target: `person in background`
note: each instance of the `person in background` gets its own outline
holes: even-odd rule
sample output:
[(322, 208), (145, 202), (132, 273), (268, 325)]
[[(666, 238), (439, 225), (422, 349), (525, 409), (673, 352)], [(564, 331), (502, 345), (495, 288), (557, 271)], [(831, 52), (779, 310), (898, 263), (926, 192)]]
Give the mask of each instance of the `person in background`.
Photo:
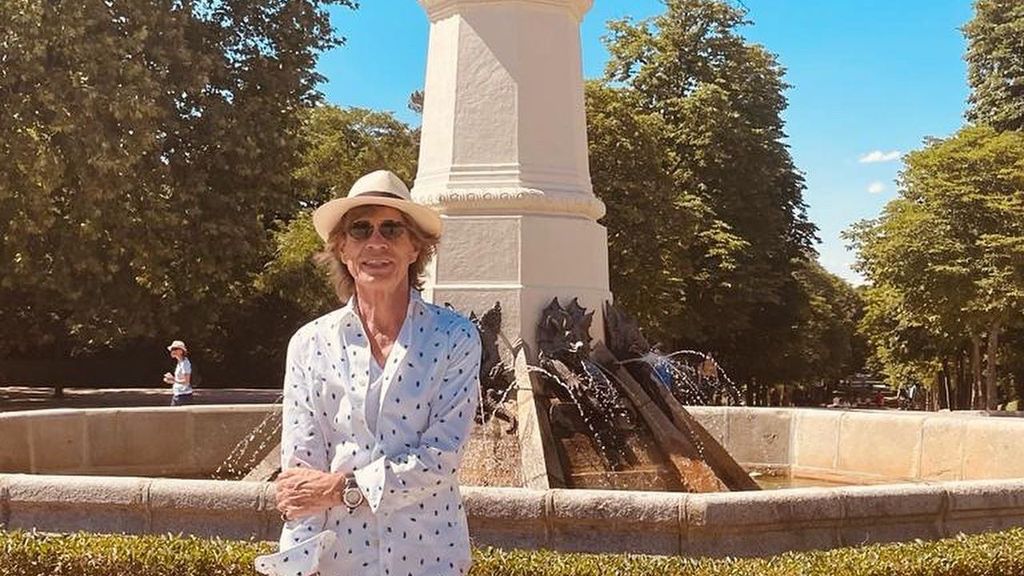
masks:
[(422, 301), (420, 293), (425, 268), (441, 235), (441, 219), (435, 211), (412, 202), (406, 185), (393, 173), (381, 170), (359, 178), (346, 196), (326, 203), (313, 212), (313, 225), (326, 246), (317, 259), (327, 267), (342, 307), (305, 325), (294, 334), (287, 349), (282, 410), (282, 472), (275, 483), (276, 506), (285, 522), (280, 537), (280, 552), (255, 559), (256, 571), (270, 575), (450, 576), (468, 573), (471, 564), (468, 525), (457, 478), (463, 449), (469, 437), (478, 403), (481, 342), (473, 323), (454, 311)]
[(191, 403), (193, 391), (191, 384), (192, 372), (192, 366), (188, 356), (188, 351), (184, 342), (180, 340), (174, 340), (167, 348), (171, 357), (176, 360), (176, 366), (173, 374), (169, 372), (164, 374), (164, 382), (172, 386), (172, 397), (171, 406), (179, 406)]

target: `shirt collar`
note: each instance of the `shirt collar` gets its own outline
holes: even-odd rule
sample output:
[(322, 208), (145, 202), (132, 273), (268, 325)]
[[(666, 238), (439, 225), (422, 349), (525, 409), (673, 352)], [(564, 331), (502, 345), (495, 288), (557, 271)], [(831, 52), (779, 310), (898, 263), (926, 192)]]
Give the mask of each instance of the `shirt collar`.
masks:
[[(358, 313), (355, 300), (355, 295), (353, 294), (344, 306), (340, 309), (340, 313), (338, 319), (338, 323), (347, 318), (358, 318)], [(410, 287), (409, 307), (407, 311), (407, 316), (415, 309), (423, 305), (422, 295), (419, 290)]]

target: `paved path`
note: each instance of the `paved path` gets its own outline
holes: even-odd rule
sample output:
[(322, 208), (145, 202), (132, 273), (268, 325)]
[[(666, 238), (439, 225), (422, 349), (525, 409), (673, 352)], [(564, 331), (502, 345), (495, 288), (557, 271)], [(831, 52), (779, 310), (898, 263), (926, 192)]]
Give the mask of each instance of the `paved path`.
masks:
[[(53, 388), (43, 388), (19, 386), (1, 386), (0, 391), (0, 412), (8, 411), (56, 408), (82, 408), (148, 406), (165, 406), (170, 404), (171, 391), (167, 388), (129, 388), (109, 389), (81, 388), (65, 388), (63, 398), (53, 398)], [(194, 394), (194, 404), (206, 405), (211, 404), (275, 403), (282, 392), (275, 389), (197, 389)]]

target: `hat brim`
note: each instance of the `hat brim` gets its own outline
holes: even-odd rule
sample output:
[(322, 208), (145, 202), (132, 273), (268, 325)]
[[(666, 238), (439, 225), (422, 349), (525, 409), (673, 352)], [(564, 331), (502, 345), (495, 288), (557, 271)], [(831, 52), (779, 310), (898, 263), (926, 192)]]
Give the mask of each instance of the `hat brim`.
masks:
[(322, 205), (315, 210), (312, 216), (314, 227), (324, 242), (328, 242), (330, 234), (348, 211), (359, 206), (374, 205), (390, 207), (399, 210), (408, 216), (427, 234), (438, 239), (442, 232), (442, 222), (438, 213), (430, 208), (404, 199), (378, 196), (361, 195), (354, 197), (337, 198)]
[(184, 351), (187, 352), (187, 348), (186, 347), (178, 346), (168, 346), (167, 349), (168, 351), (172, 351), (176, 349), (179, 349)]

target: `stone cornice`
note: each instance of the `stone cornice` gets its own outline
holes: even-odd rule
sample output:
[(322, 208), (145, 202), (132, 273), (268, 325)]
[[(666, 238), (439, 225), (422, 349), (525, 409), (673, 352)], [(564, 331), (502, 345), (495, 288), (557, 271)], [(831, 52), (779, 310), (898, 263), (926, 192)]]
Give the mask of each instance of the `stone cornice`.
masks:
[(444, 18), (456, 13), (462, 8), (471, 6), (490, 5), (530, 4), (569, 9), (577, 21), (581, 21), (586, 13), (592, 6), (594, 0), (418, 0), (426, 11), (430, 20), (433, 21)]
[(593, 195), (576, 192), (548, 191), (523, 187), (507, 186), (503, 187), (469, 188), (438, 188), (426, 190), (420, 188), (414, 189), (412, 194), (415, 201), (438, 210), (441, 214), (504, 213), (510, 214), (529, 213), (567, 214), (596, 220), (605, 215), (605, 204)]

